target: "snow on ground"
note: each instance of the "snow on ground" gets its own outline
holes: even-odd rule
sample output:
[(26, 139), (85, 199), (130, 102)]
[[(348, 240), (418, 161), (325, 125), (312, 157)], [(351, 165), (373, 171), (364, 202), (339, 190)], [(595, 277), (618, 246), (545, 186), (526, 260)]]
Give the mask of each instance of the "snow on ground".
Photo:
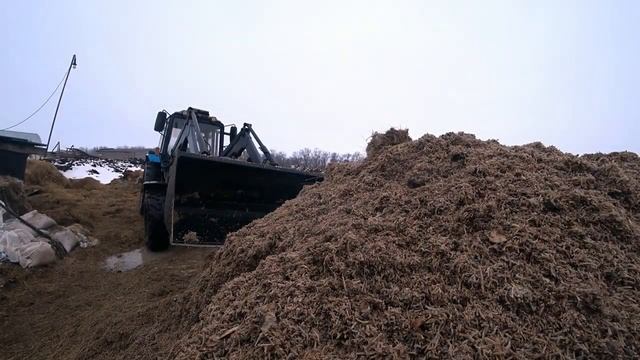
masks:
[(129, 161), (98, 159), (59, 159), (53, 162), (53, 163), (64, 176), (70, 179), (80, 179), (90, 177), (95, 179), (104, 184), (107, 184), (116, 179), (120, 178), (125, 170), (132, 171), (142, 170), (141, 164)]

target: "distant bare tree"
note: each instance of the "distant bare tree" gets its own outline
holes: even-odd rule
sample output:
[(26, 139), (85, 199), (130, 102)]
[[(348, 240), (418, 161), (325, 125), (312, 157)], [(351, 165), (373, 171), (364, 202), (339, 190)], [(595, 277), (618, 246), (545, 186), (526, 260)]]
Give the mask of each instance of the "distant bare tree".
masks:
[(141, 146), (130, 146), (124, 145), (126, 146), (118, 146), (117, 149), (137, 150), (143, 150), (148, 148), (149, 147)]
[[(289, 168), (307, 171), (323, 172), (330, 163), (353, 162), (360, 161), (365, 157), (359, 152), (341, 154), (336, 152), (329, 152), (319, 149), (314, 149), (304, 148), (293, 152), (290, 156), (284, 152), (276, 150), (271, 151), (272, 157), (279, 166)], [(98, 151), (106, 149), (112, 149), (115, 147), (101, 146), (91, 148), (85, 147), (79, 148), (90, 154), (95, 155)], [(137, 150), (147, 148), (142, 146), (116, 146), (117, 149)], [(246, 158), (245, 154), (240, 158)]]
[(284, 167), (293, 168), (306, 171), (310, 171), (323, 172), (330, 163), (358, 161), (364, 159), (363, 155), (357, 152), (353, 153), (341, 154), (334, 152), (329, 152), (318, 149), (313, 149), (305, 148), (294, 152), (289, 156), (285, 153), (281, 151), (272, 151), (272, 155), (274, 159), (280, 166)]

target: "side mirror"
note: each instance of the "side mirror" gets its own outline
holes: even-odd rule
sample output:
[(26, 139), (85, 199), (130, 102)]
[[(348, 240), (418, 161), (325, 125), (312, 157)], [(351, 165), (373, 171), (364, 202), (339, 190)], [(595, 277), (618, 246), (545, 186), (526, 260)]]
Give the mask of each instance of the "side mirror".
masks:
[(158, 132), (162, 132), (164, 130), (165, 124), (167, 120), (167, 115), (166, 113), (161, 111), (162, 112), (158, 112), (157, 116), (155, 121), (154, 130)]

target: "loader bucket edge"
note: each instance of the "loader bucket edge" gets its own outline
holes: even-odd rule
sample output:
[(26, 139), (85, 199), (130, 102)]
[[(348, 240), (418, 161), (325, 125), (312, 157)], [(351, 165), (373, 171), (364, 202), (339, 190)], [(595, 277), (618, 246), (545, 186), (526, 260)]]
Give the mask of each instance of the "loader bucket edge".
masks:
[(321, 176), (295, 170), (250, 163), (243, 161), (220, 157), (210, 157), (187, 153), (179, 153), (175, 158), (171, 171), (166, 208), (170, 216), (165, 221), (170, 229), (171, 243), (175, 245), (203, 246), (222, 245), (227, 233), (235, 231), (252, 221), (265, 215), (296, 196), (305, 184), (309, 184), (322, 180)]

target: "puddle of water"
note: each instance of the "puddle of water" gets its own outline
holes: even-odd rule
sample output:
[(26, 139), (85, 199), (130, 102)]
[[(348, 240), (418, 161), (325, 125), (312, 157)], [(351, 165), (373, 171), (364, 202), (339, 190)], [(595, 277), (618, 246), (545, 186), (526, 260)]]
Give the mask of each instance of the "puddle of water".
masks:
[(107, 271), (118, 272), (123, 272), (132, 270), (139, 267), (144, 264), (143, 257), (143, 253), (142, 249), (137, 249), (135, 250), (115, 255), (108, 257), (105, 261), (104, 267)]
[(117, 272), (124, 272), (132, 270), (150, 262), (171, 256), (173, 249), (161, 252), (151, 252), (145, 247), (130, 251), (108, 257), (103, 264), (103, 268), (108, 271)]
[(203, 248), (175, 247), (171, 248), (166, 251), (158, 252), (151, 252), (145, 246), (134, 250), (114, 255), (106, 258), (102, 266), (104, 270), (114, 272), (124, 272), (136, 269), (146, 264), (156, 261), (161, 261), (178, 253), (186, 251), (202, 252), (203, 251), (213, 251), (212, 248), (207, 249)]

